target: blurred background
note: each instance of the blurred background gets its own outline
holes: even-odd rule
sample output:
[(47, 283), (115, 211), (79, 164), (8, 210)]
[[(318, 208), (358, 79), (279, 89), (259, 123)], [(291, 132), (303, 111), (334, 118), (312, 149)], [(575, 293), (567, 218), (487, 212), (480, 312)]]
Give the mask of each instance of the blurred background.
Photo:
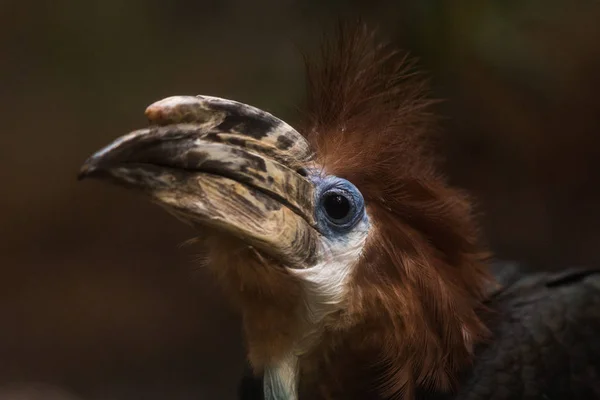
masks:
[(439, 0), (369, 1), (220, 0), (87, 0), (3, 0), (0, 4), (0, 172), (3, 181), (0, 202), (0, 399), (89, 399), (94, 400), (157, 399), (233, 399), (244, 361), (238, 317), (229, 307), (208, 275), (194, 266), (194, 250), (179, 246), (194, 233), (170, 216), (134, 194), (97, 182), (76, 182), (77, 170), (87, 156), (121, 134), (145, 126), (144, 108), (154, 101), (175, 94), (207, 94), (235, 99), (261, 107), (293, 123), (303, 92), (303, 66), (298, 49), (311, 51), (336, 17), (360, 16), (380, 28), (383, 35), (420, 58), (423, 69), (431, 76), (434, 96), (446, 99), (438, 108), (445, 134), (441, 150), (447, 159), (446, 170), (453, 183), (469, 190), (477, 200), (486, 237), (499, 257), (523, 261), (540, 270), (600, 262), (600, 100), (600, 2), (595, 0)]

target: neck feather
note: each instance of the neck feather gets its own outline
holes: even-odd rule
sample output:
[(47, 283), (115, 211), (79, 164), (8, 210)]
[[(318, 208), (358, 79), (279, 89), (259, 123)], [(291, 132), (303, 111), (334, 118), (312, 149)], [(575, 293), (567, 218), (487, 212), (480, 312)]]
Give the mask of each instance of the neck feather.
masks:
[(264, 389), (264, 394), (265, 400), (298, 400), (298, 395), (297, 386), (299, 373), (298, 366), (298, 358), (291, 353), (274, 365), (270, 366), (265, 369), (263, 381)]

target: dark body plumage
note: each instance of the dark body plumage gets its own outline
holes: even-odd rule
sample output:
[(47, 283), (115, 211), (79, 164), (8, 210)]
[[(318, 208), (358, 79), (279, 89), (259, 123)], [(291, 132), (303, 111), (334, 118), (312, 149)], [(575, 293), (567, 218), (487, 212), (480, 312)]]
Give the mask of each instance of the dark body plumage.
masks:
[[(476, 349), (472, 367), (464, 370), (459, 378), (458, 392), (452, 393), (433, 393), (424, 388), (419, 388), (416, 399), (425, 400), (459, 399), (464, 400), (493, 400), (516, 399), (531, 400), (600, 399), (600, 269), (582, 268), (573, 268), (557, 273), (523, 273), (514, 264), (498, 263), (491, 266), (501, 287), (490, 291), (489, 297), (485, 304), (488, 308), (483, 317), (492, 333), (490, 339)], [(263, 399), (261, 382), (249, 373), (243, 379), (239, 388), (241, 400)], [(360, 390), (356, 382), (347, 382), (348, 393), (340, 393), (339, 399), (384, 399), (372, 392)], [(300, 400), (318, 398), (311, 395)]]

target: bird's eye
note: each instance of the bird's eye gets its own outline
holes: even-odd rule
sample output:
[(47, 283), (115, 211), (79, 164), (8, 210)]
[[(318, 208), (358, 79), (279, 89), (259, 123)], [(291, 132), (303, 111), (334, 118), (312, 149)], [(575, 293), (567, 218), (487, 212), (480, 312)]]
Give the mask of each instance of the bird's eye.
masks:
[(347, 197), (341, 194), (337, 193), (333, 193), (329, 192), (324, 196), (323, 205), (325, 211), (328, 217), (333, 221), (342, 221), (348, 216), (350, 212), (352, 207), (351, 202)]
[(319, 220), (326, 224), (323, 228), (326, 226), (330, 229), (346, 231), (354, 227), (364, 214), (364, 203), (361, 193), (349, 182), (340, 178), (330, 176), (322, 181), (318, 197), (318, 202), (317, 215)]

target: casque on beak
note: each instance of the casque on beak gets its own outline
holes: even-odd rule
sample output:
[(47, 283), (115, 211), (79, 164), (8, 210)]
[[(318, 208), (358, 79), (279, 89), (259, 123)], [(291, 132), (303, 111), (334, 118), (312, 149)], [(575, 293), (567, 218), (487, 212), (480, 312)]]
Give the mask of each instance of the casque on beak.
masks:
[(135, 131), (119, 138), (90, 157), (81, 168), (79, 178), (106, 178), (118, 184), (141, 191), (180, 219), (202, 229), (214, 229), (233, 235), (291, 268), (304, 268), (314, 264), (318, 250), (318, 237), (314, 215), (314, 186), (303, 173), (310, 162), (311, 155), (308, 143), (299, 133), (286, 123), (266, 112), (238, 102), (207, 96), (175, 96), (156, 102), (147, 108), (146, 114), (150, 121), (150, 127)]

